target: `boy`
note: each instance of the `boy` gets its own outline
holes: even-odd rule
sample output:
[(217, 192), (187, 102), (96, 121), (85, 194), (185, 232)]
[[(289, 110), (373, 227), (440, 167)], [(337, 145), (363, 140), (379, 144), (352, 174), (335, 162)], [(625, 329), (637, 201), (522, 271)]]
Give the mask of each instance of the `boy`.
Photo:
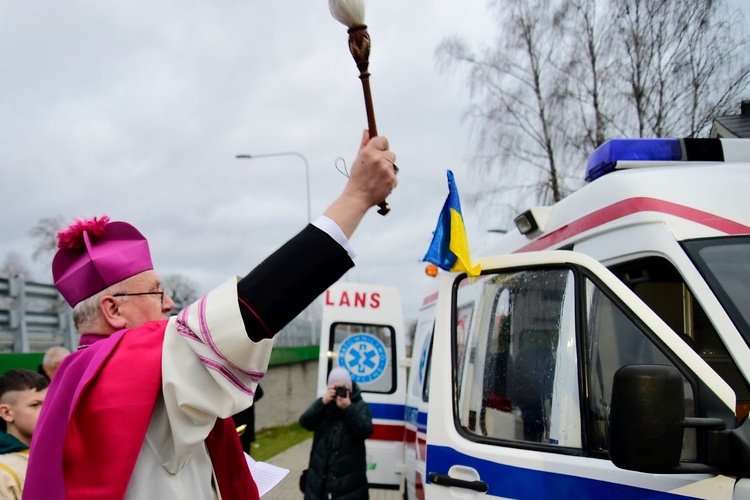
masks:
[(21, 499), (28, 461), (30, 444), (41, 408), (43, 402), (47, 392), (48, 380), (40, 374), (29, 370), (18, 369), (8, 371), (0, 377), (0, 417), (4, 420), (7, 427), (7, 433), (0, 433), (0, 497), (4, 499)]

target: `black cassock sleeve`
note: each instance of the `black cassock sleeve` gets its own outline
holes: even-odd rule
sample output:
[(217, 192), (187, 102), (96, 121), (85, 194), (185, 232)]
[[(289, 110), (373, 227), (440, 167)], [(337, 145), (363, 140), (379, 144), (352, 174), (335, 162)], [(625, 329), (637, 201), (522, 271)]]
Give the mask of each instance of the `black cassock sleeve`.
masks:
[(254, 341), (272, 337), (295, 317), (317, 297), (354, 265), (346, 250), (327, 233), (312, 225), (308, 226), (262, 262), (238, 283), (238, 294), (241, 312), (248, 337)]

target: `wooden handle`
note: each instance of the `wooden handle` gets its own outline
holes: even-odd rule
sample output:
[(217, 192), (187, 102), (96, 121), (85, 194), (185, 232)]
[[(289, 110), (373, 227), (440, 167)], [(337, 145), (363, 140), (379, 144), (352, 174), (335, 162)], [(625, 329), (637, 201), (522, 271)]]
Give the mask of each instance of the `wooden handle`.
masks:
[[(374, 110), (369, 82), (370, 73), (368, 71), (370, 47), (371, 45), (369, 34), (366, 25), (358, 25), (352, 27), (348, 30), (349, 36), (349, 48), (351, 53), (360, 72), (360, 79), (362, 83), (364, 97), (370, 138), (375, 138), (378, 134), (374, 114)], [(378, 213), (384, 216), (391, 210), (385, 200), (377, 205), (379, 208)]]
[[(366, 72), (359, 75), (362, 82), (364, 96), (368, 123), (368, 126), (370, 138), (373, 138), (377, 136), (377, 129), (375, 121), (373, 106), (369, 83), (369, 73)], [(379, 210), (376, 212), (384, 217), (390, 210), (387, 201), (384, 201), (378, 204)]]

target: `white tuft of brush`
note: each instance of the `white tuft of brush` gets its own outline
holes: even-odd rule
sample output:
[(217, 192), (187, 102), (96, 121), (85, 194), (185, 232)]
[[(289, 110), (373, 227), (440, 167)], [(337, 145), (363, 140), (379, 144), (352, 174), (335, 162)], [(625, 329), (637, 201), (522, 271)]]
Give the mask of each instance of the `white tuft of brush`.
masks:
[(329, 0), (329, 8), (333, 17), (341, 23), (350, 28), (364, 24), (365, 12), (364, 0)]

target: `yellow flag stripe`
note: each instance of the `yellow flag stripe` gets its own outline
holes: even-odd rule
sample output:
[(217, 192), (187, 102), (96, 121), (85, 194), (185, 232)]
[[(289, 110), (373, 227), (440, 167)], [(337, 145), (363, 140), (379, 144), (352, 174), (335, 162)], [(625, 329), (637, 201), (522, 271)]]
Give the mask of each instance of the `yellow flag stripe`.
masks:
[(450, 212), (451, 226), (449, 247), (451, 251), (457, 258), (451, 270), (455, 272), (465, 272), (471, 276), (478, 276), (481, 271), (481, 265), (472, 266), (471, 262), (468, 242), (462, 216), (457, 210), (451, 208)]

